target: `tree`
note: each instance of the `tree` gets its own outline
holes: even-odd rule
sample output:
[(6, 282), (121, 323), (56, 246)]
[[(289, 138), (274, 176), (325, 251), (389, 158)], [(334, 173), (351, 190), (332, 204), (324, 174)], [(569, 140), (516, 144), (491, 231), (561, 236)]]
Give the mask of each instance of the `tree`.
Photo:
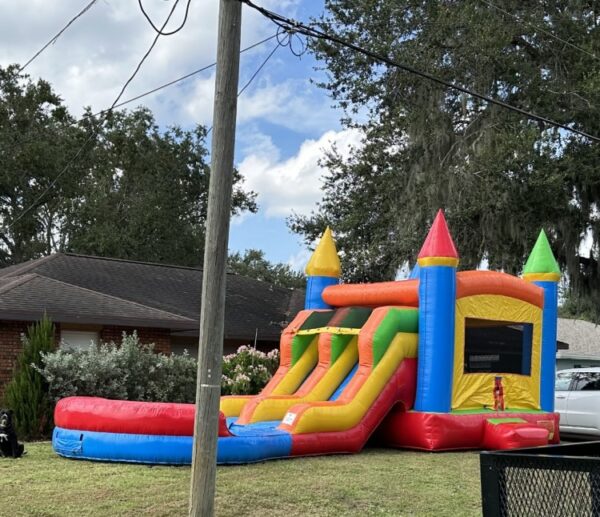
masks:
[(27, 439), (40, 439), (48, 436), (53, 426), (53, 406), (48, 395), (48, 383), (35, 367), (42, 368), (41, 354), (51, 352), (55, 346), (55, 329), (50, 319), (45, 316), (42, 320), (28, 327), (27, 334), (23, 338), (23, 350), (17, 361), (13, 377), (7, 386), (3, 402), (3, 406), (10, 408), (14, 411), (16, 433)]
[(38, 199), (67, 164), (87, 136), (82, 128), (78, 127), (59, 97), (47, 82), (41, 79), (36, 82), (31, 81), (27, 76), (19, 74), (17, 65), (4, 69), (0, 67), (0, 266), (16, 263), (50, 253), (59, 247), (56, 233), (64, 217), (64, 210), (68, 200), (75, 195), (78, 183), (83, 173), (82, 165), (88, 158), (86, 151), (53, 188), (52, 195), (46, 196), (38, 203)]
[[(201, 125), (187, 131), (175, 126), (164, 129), (159, 128), (151, 112), (143, 108), (94, 116), (88, 109), (80, 121), (74, 119), (50, 85), (41, 79), (34, 82), (14, 65), (0, 71), (0, 266), (10, 265), (59, 251), (65, 251), (195, 266), (202, 261), (210, 168), (205, 145), (206, 131)], [(243, 189), (241, 176), (236, 170), (232, 213), (257, 210), (255, 193)], [(72, 159), (85, 144), (77, 159)]]
[[(559, 260), (568, 272), (570, 290), (598, 297), (600, 286), (588, 284), (595, 275), (583, 275), (578, 256), (580, 243), (590, 234), (593, 240), (592, 255), (598, 258), (600, 171), (595, 165), (600, 157), (600, 145), (434, 83), (323, 40), (316, 40), (311, 48), (326, 65), (329, 79), (322, 85), (345, 112), (345, 125), (362, 129), (365, 143), (346, 161), (333, 149), (325, 158), (326, 174), (323, 199), (317, 211), (307, 217), (293, 216), (288, 224), (311, 243), (328, 223), (336, 230), (337, 243), (342, 252), (344, 276), (355, 281), (393, 279), (402, 263), (413, 262), (437, 208), (444, 207), (465, 269), (487, 260), (491, 267), (519, 273), (541, 227), (546, 228)], [(413, 0), (376, 0), (365, 2), (326, 0), (326, 12), (318, 22), (322, 29), (370, 50), (443, 79), (600, 136), (600, 68), (594, 55), (600, 55), (599, 16), (594, 2), (499, 2), (509, 15), (479, 0), (436, 2)]]
[[(200, 125), (187, 132), (176, 126), (160, 131), (150, 110), (140, 108), (132, 112), (115, 112), (104, 119), (92, 157), (93, 166), (83, 180), (81, 187), (87, 194), (73, 202), (70, 221), (65, 227), (65, 249), (81, 253), (194, 266), (202, 262), (210, 171), (205, 145), (206, 129)], [(241, 175), (235, 170), (235, 187), (232, 206), (232, 214), (247, 210), (256, 212), (255, 193), (243, 191)]]
[(262, 250), (251, 249), (245, 251), (243, 255), (238, 252), (229, 255), (228, 260), (228, 267), (230, 271), (236, 274), (253, 278), (283, 287), (292, 288), (304, 288), (306, 284), (306, 280), (303, 274), (292, 269), (289, 265), (281, 263), (272, 264), (265, 258), (265, 254)]

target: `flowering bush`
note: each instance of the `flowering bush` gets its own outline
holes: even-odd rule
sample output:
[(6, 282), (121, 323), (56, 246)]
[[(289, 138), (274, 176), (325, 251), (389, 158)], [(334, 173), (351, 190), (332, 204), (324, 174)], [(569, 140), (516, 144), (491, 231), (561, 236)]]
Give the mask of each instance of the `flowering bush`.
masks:
[(223, 363), (221, 390), (222, 395), (228, 395), (232, 394), (241, 395), (251, 395), (258, 394), (262, 388), (266, 385), (278, 367), (279, 361), (279, 351), (275, 349), (268, 353), (261, 352), (249, 346), (240, 346), (236, 353), (224, 356)]
[[(41, 366), (32, 365), (45, 379), (49, 386), (49, 394), (53, 401), (70, 396), (94, 396), (115, 399), (141, 401), (180, 402), (194, 403), (195, 399), (197, 362), (186, 353), (182, 355), (167, 355), (153, 352), (153, 345), (142, 345), (135, 331), (131, 336), (124, 333), (120, 345), (111, 342), (83, 351), (58, 350), (41, 354)], [(236, 353), (225, 356), (223, 362), (222, 394), (257, 394), (271, 377), (279, 363), (279, 353), (277, 349), (266, 354), (247, 346), (241, 346)]]

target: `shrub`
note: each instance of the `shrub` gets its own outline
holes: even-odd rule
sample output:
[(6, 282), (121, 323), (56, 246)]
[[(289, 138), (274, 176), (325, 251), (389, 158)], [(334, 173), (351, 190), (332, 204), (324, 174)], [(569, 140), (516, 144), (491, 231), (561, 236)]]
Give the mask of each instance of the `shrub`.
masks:
[(268, 353), (261, 352), (249, 346), (240, 346), (236, 353), (226, 355), (223, 359), (223, 366), (221, 391), (222, 395), (236, 394), (239, 395), (251, 395), (258, 394), (270, 379), (279, 365), (279, 351), (276, 349)]
[(39, 367), (45, 354), (49, 353), (55, 346), (55, 329), (50, 319), (45, 316), (42, 320), (28, 327), (26, 335), (22, 338), (23, 350), (17, 360), (13, 377), (7, 386), (2, 405), (14, 410), (15, 428), (18, 436), (27, 439), (38, 439), (48, 436), (53, 426), (53, 407), (48, 394), (48, 384), (44, 378), (39, 372)]
[(43, 367), (38, 369), (50, 385), (50, 395), (54, 401), (69, 396), (95, 396), (107, 398), (138, 401), (193, 402), (195, 397), (196, 361), (186, 353), (178, 356), (154, 353), (152, 345), (144, 345), (140, 343), (136, 332), (130, 335), (124, 333), (119, 347), (114, 343), (102, 344), (89, 350), (81, 351), (58, 350), (43, 355)]
[[(193, 403), (195, 401), (197, 361), (186, 353), (182, 355), (168, 355), (153, 353), (153, 345), (141, 345), (136, 332), (130, 335), (124, 333), (120, 347), (113, 343), (103, 344), (85, 351), (58, 350), (42, 354), (42, 366), (36, 368), (48, 382), (50, 396), (54, 402), (68, 396), (93, 396), (125, 400)], [(278, 365), (279, 353), (275, 350), (267, 354), (242, 345), (237, 353), (224, 356), (222, 394), (256, 394), (268, 381)]]

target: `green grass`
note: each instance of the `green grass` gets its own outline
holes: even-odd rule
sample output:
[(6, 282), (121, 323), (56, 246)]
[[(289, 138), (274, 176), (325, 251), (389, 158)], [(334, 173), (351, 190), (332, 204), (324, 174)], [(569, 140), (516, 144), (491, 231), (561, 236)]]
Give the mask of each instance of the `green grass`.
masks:
[[(423, 515), (440, 516), (447, 515), (458, 516), (481, 515), (478, 453), (471, 452), (449, 453), (429, 453), (376, 449), (368, 449), (357, 455), (304, 458), (268, 462), (254, 465), (219, 467), (217, 474), (217, 516), (296, 516), (383, 515), (404, 516)], [(189, 467), (154, 467), (69, 460), (55, 456), (49, 443), (27, 444), (28, 455), (18, 460), (0, 458), (0, 516), (4, 509), (10, 509), (10, 516), (47, 516), (186, 515), (190, 472)]]

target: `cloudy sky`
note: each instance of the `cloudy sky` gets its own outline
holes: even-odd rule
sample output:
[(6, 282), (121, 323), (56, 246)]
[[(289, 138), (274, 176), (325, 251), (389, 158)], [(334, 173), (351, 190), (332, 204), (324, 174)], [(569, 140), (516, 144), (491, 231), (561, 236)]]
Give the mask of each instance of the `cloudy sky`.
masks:
[[(335, 141), (342, 152), (359, 142), (358, 134), (340, 128), (340, 113), (333, 109), (327, 94), (309, 82), (320, 77), (314, 59), (307, 53), (299, 59), (286, 48), (279, 48), (248, 90), (239, 98), (236, 163), (246, 179), (246, 186), (258, 193), (259, 212), (233, 220), (230, 237), (230, 249), (242, 251), (248, 248), (264, 249), (271, 261), (287, 262), (301, 269), (309, 256), (297, 235), (290, 234), (284, 219), (293, 212), (310, 213), (321, 196), (319, 157)], [(42, 77), (51, 83), (75, 115), (81, 114), (85, 105), (96, 111), (109, 107), (155, 36), (133, 0), (99, 0), (96, 4), (36, 60), (26, 70), (33, 78)], [(182, 31), (172, 36), (162, 37), (123, 97), (127, 99), (214, 62), (216, 54), (217, 0), (192, 0), (188, 22)], [(0, 65), (25, 62), (76, 13), (86, 4), (89, 0), (0, 0)], [(188, 128), (194, 123), (212, 124), (214, 68), (130, 105), (144, 105), (152, 109), (161, 125), (178, 124)], [(323, 11), (322, 0), (258, 0), (258, 4), (299, 20), (307, 20)], [(242, 38), (242, 49), (275, 33), (275, 25), (244, 6)], [(276, 44), (273, 40), (242, 55), (240, 83), (245, 84)], [(159, 27), (172, 7), (172, 0), (146, 0), (144, 5)], [(183, 15), (185, 0), (181, 0), (172, 21), (175, 27)]]

